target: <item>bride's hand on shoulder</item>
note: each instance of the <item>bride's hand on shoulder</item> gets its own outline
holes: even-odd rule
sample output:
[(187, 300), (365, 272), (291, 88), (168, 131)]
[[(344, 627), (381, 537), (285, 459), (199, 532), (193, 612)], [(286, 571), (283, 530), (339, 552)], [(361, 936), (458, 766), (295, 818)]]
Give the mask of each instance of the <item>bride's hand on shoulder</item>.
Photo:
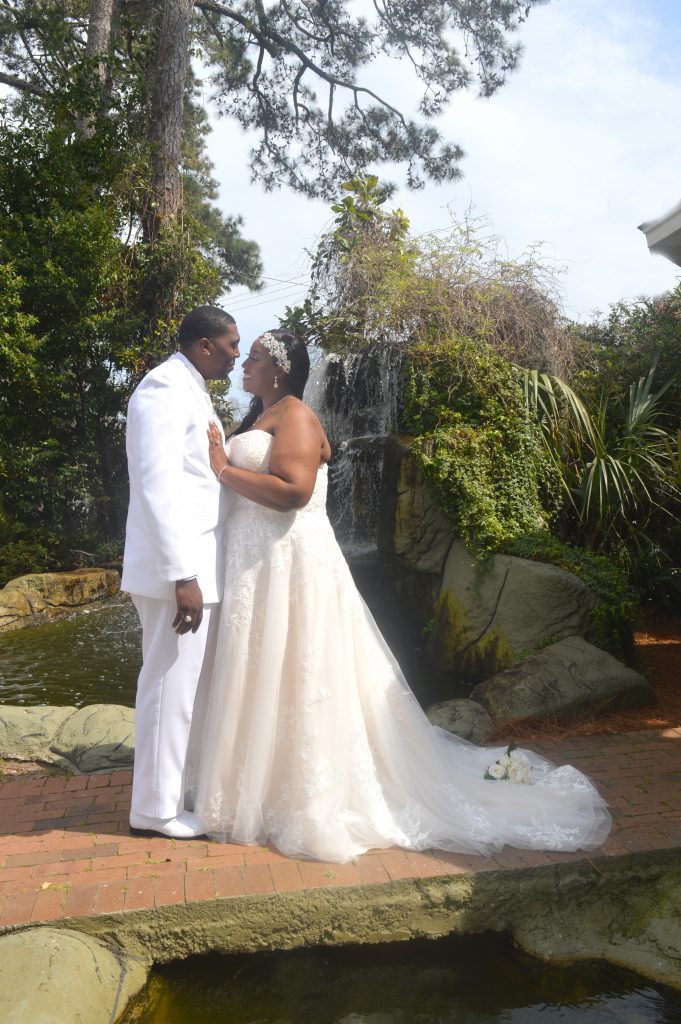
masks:
[(220, 472), (228, 466), (229, 462), (223, 445), (222, 436), (215, 421), (210, 421), (207, 432), (209, 449), (209, 458), (211, 467), (217, 478), (219, 478)]

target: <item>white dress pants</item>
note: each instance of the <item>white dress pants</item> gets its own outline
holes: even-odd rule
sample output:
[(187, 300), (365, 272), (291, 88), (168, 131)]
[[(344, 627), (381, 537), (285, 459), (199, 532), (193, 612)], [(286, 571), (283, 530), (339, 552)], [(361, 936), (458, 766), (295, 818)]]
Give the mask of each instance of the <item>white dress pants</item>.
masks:
[(131, 811), (151, 818), (168, 819), (180, 814), (185, 806), (185, 774), (192, 717), (198, 686), (209, 686), (212, 673), (219, 613), (218, 604), (204, 605), (202, 623), (197, 632), (178, 636), (171, 625), (176, 613), (176, 603), (132, 594), (132, 599), (140, 619), (143, 635), (143, 664), (138, 680), (135, 713), (135, 752)]

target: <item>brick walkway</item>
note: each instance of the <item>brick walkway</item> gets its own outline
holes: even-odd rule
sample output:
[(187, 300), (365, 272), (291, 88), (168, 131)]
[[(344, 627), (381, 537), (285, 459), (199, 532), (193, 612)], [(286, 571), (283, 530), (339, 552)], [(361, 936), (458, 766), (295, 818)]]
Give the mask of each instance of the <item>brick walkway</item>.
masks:
[[(346, 865), (290, 860), (267, 848), (215, 844), (205, 840), (175, 841), (159, 837), (131, 837), (128, 826), (131, 772), (121, 772), (74, 777), (14, 778), (0, 784), (0, 930), (31, 923), (147, 909), (155, 906), (225, 897), (298, 891), (323, 886), (357, 886), (409, 879), (542, 865), (586, 858), (584, 854), (553, 854), (505, 849), (492, 857), (472, 857), (440, 853), (413, 854), (398, 850), (371, 852)], [(557, 763), (572, 763), (591, 776), (610, 805), (616, 824), (606, 845), (587, 859), (681, 847), (681, 732), (679, 728), (605, 736), (579, 737), (569, 741), (541, 744), (536, 748)]]

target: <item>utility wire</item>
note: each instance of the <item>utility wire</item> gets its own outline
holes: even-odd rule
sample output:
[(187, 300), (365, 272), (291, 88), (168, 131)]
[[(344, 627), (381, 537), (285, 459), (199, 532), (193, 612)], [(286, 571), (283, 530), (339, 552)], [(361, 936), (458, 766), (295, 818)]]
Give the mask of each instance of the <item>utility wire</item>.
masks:
[(261, 305), (270, 304), (274, 302), (283, 302), (284, 300), (305, 294), (306, 290), (303, 286), (290, 291), (286, 291), (279, 295), (274, 295), (268, 298), (254, 296), (255, 301), (247, 302), (242, 301), (238, 303), (229, 302), (229, 296), (227, 302), (230, 311), (241, 311)]
[(233, 301), (238, 302), (244, 300), (248, 300), (257, 296), (262, 296), (282, 291), (288, 289), (292, 286), (303, 288), (307, 288), (309, 284), (309, 279), (302, 278), (288, 280), (278, 279), (268, 279), (277, 281), (278, 283), (270, 287), (258, 291), (251, 289), (247, 289), (238, 292), (230, 293), (229, 298)]

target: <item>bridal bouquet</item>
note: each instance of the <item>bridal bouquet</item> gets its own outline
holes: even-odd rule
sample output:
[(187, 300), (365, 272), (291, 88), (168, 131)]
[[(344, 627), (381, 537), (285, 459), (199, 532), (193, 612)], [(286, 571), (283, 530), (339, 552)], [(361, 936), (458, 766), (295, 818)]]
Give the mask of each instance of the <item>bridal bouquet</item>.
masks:
[(515, 743), (511, 742), (505, 754), (486, 769), (483, 776), (485, 780), (498, 781), (504, 780), (519, 784), (531, 785), (533, 781), (532, 776), (532, 768), (526, 756), (520, 751), (516, 749)]

